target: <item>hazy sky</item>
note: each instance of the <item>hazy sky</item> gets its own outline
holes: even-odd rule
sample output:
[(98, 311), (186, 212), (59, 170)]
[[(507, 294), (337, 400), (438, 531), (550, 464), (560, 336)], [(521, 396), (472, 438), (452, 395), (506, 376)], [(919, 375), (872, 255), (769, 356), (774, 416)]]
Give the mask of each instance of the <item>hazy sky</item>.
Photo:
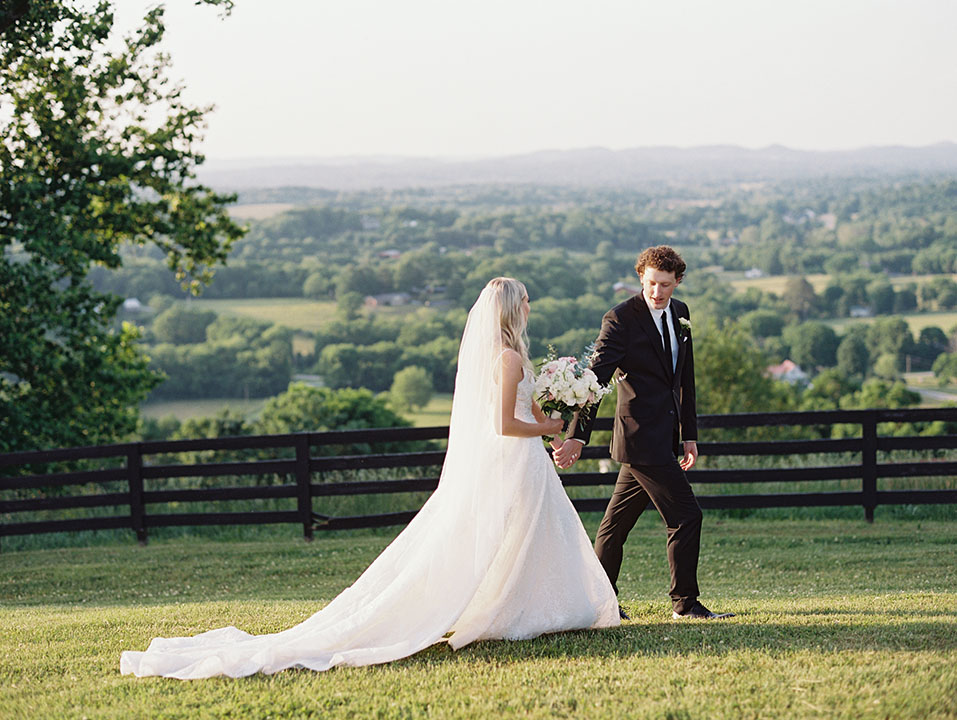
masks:
[[(616, 149), (640, 146), (726, 144), (759, 147), (777, 143), (800, 149), (845, 149), (873, 145), (924, 145), (957, 138), (957, 3), (953, 0), (342, 0), (237, 0), (233, 15), (222, 20), (216, 8), (196, 7), (191, 0), (168, 0), (166, 48), (173, 56), (175, 76), (184, 80), (195, 103), (214, 102), (205, 148), (209, 158), (366, 155), (481, 156), (598, 146)], [(117, 0), (117, 20), (126, 27), (153, 2)]]

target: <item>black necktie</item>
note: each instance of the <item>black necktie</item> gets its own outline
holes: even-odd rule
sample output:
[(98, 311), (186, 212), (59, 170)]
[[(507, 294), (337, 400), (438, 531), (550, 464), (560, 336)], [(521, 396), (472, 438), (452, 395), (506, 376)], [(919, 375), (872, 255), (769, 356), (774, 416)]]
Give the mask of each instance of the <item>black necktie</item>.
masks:
[(674, 371), (674, 366), (672, 352), (672, 348), (669, 329), (668, 317), (668, 312), (666, 309), (661, 316), (664, 350), (668, 368)]

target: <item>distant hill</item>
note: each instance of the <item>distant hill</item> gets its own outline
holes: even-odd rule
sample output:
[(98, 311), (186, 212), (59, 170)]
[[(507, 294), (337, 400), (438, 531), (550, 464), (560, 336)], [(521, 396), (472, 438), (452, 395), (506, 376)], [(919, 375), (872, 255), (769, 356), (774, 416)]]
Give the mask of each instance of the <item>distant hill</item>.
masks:
[(957, 174), (957, 143), (946, 142), (924, 147), (886, 146), (844, 151), (799, 151), (777, 145), (755, 150), (726, 145), (689, 148), (660, 147), (619, 150), (592, 148), (562, 151), (549, 150), (519, 155), (480, 159), (376, 158), (294, 159), (209, 161), (199, 172), (200, 181), (222, 190), (233, 190), (295, 186), (336, 190), (384, 189), (501, 183), (562, 185), (585, 187), (632, 187), (662, 182), (758, 181), (823, 176), (833, 177), (930, 174)]

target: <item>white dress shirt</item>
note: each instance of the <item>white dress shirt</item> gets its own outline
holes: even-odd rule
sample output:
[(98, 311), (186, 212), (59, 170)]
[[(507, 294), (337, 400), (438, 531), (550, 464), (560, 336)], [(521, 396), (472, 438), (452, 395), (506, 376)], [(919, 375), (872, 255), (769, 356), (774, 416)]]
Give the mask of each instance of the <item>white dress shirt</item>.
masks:
[(663, 309), (658, 309), (648, 308), (651, 314), (662, 341), (662, 348), (664, 341), (661, 326), (662, 313), (668, 312), (669, 324), (669, 331), (671, 346), (672, 370), (676, 370), (676, 364), (678, 352), (678, 348), (677, 333), (673, 322), (671, 322), (670, 307), (670, 299), (668, 305)]

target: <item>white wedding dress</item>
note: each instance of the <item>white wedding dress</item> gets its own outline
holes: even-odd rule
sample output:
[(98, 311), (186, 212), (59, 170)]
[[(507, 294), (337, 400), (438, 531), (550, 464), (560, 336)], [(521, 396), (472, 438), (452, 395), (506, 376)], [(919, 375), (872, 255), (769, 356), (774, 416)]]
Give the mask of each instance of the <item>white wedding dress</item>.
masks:
[[(278, 634), (252, 635), (230, 626), (188, 638), (155, 638), (145, 652), (124, 651), (120, 665), (123, 674), (191, 679), (223, 675), (237, 677), (298, 667), (315, 670), (382, 663), (403, 658), (443, 640), (456, 650), (478, 639), (527, 639), (555, 631), (619, 625), (617, 598), (540, 439), (496, 435), (488, 412), (472, 418), (483, 389), (460, 393), (460, 382), (470, 361), (461, 354), (448, 449), (438, 488), (410, 523), (353, 584), (307, 620)], [(533, 379), (527, 370), (517, 389), (515, 417), (532, 423)], [(495, 348), (486, 348), (479, 372), (488, 373), (488, 353)], [(470, 348), (468, 327), (461, 352)], [(490, 432), (475, 435), (482, 426)]]

